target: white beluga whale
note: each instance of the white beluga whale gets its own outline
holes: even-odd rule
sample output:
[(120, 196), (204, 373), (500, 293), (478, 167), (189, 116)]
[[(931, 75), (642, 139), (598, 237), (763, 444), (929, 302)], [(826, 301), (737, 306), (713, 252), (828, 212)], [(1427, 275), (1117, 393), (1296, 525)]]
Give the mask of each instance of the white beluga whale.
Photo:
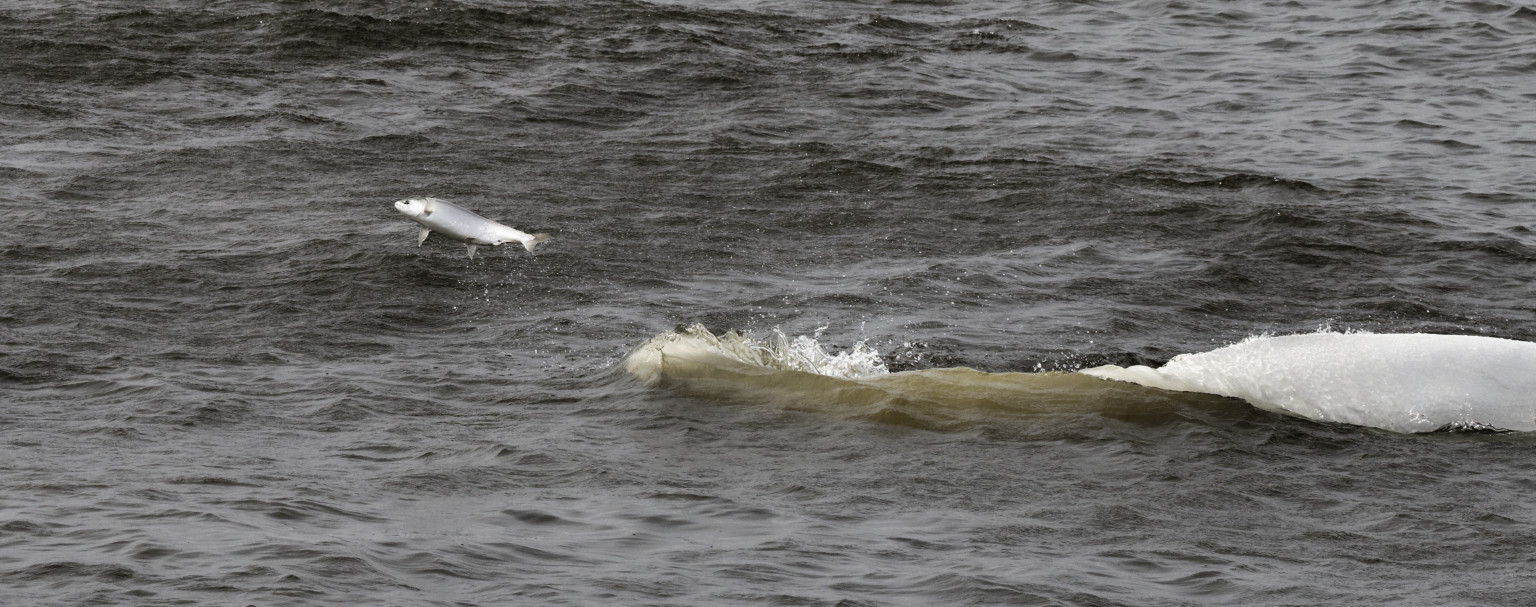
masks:
[(471, 259), (479, 246), (496, 246), (515, 241), (520, 243), (530, 252), (551, 238), (550, 234), (530, 234), (488, 219), (455, 204), (432, 197), (403, 199), (394, 203), (395, 208), (419, 224), (418, 247), (435, 231), (467, 245), (468, 254)]
[(1495, 429), (1536, 432), (1536, 343), (1482, 336), (1425, 334), (1320, 333), (1256, 337), (1208, 352), (1178, 355), (1160, 368), (1103, 366), (1080, 371), (1087, 375), (1168, 390), (1208, 393), (1243, 399), (1260, 408), (1284, 412), (1316, 420), (1364, 425), (1400, 432), (1427, 432), (1442, 429)]

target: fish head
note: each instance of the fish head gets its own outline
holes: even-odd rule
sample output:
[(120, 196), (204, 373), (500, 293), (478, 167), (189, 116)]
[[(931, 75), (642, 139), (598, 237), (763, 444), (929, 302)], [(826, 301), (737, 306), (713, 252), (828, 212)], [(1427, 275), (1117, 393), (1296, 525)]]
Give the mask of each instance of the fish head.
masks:
[(413, 218), (422, 216), (429, 213), (428, 208), (429, 198), (410, 198), (397, 201), (393, 204), (397, 210), (406, 215)]

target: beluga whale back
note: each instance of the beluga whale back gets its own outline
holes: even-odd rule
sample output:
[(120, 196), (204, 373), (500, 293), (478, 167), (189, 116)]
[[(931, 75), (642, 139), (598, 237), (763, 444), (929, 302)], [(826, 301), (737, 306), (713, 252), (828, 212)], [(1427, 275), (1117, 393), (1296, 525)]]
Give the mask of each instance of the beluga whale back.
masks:
[(519, 242), (530, 252), (551, 238), (550, 234), (530, 234), (488, 219), (455, 204), (432, 197), (403, 199), (394, 203), (395, 208), (419, 224), (418, 247), (424, 242), (430, 233), (436, 231), (452, 239), (467, 244), (469, 258), (473, 258), (478, 246), (496, 246), (510, 242)]

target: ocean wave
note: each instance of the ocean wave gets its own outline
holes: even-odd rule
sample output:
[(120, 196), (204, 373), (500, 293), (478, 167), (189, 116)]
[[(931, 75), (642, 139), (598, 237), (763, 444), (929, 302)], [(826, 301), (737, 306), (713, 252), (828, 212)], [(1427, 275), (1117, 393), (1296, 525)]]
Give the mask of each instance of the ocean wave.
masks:
[[(1536, 431), (1536, 343), (1465, 335), (1334, 333), (1255, 337), (1209, 352), (1178, 355), (1161, 367), (1105, 365), (1072, 373), (991, 373), (965, 368), (927, 369), (890, 373), (879, 352), (862, 342), (847, 351), (829, 354), (813, 336), (789, 338), (776, 329), (766, 340), (731, 332), (717, 335), (696, 324), (658, 335), (634, 350), (621, 364), (627, 372), (651, 384), (667, 383), (716, 397), (735, 395), (755, 400), (784, 401), (839, 410), (861, 417), (932, 428), (949, 427), (989, 411), (1034, 414), (1060, 409), (1125, 409), (1127, 399), (1145, 402), (1149, 412), (1167, 410), (1166, 393), (1195, 393), (1240, 399), (1260, 409), (1321, 422), (1343, 423), (1405, 433), (1478, 430)], [(1145, 389), (1127, 393), (1110, 387), (1129, 384)]]

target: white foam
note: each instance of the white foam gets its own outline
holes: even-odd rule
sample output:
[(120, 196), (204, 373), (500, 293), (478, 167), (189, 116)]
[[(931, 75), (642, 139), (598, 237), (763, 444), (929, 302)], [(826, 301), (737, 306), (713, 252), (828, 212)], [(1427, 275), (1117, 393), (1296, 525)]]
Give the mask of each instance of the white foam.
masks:
[(824, 350), (816, 338), (802, 335), (791, 339), (778, 329), (774, 329), (768, 337), (760, 339), (730, 331), (716, 336), (701, 325), (696, 324), (653, 337), (627, 356), (623, 364), (629, 372), (648, 381), (658, 377), (666, 358), (694, 360), (716, 359), (768, 370), (791, 370), (844, 379), (864, 379), (889, 373), (878, 351), (861, 342), (844, 351), (832, 355)]
[(1260, 407), (1318, 420), (1370, 426), (1400, 432), (1424, 432), (1450, 427), (1536, 431), (1536, 343), (1475, 336), (1408, 334), (1319, 333), (1315, 334), (1255, 337), (1211, 352), (1179, 355), (1160, 368), (1104, 366), (1081, 371), (1088, 375), (1170, 390), (1200, 392), (1240, 398)]

